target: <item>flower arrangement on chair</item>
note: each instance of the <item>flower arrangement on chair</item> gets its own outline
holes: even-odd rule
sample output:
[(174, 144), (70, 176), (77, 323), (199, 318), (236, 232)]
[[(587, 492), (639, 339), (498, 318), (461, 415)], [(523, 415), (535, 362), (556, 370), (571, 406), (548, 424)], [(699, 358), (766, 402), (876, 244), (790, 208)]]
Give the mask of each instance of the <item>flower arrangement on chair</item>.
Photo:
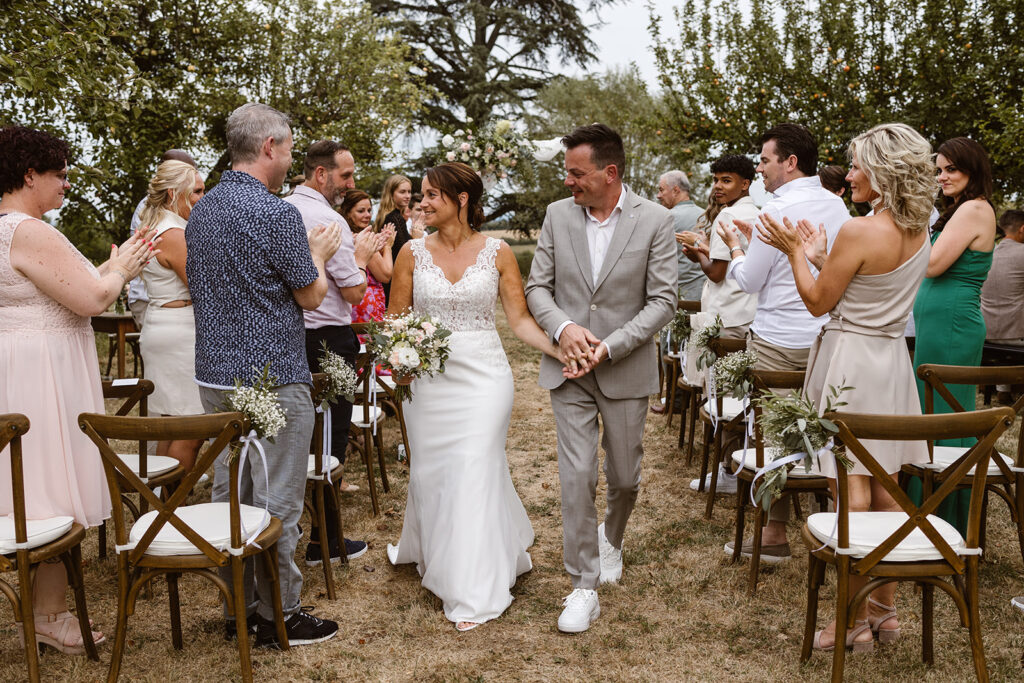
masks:
[(319, 358), (321, 371), (326, 375), (327, 385), (321, 393), (322, 400), (320, 404), (321, 409), (326, 410), (329, 404), (335, 404), (340, 397), (345, 397), (349, 402), (353, 401), (358, 381), (358, 376), (355, 369), (342, 357), (328, 348), (325, 341), (321, 341), (321, 353)]
[(287, 422), (286, 416), (277, 396), (272, 390), (277, 384), (277, 378), (271, 375), (269, 362), (259, 371), (254, 373), (251, 386), (243, 385), (242, 379), (236, 378), (235, 387), (226, 397), (225, 410), (229, 412), (235, 411), (243, 413), (249, 421), (251, 430), (257, 439), (265, 439), (272, 443), (277, 435)]

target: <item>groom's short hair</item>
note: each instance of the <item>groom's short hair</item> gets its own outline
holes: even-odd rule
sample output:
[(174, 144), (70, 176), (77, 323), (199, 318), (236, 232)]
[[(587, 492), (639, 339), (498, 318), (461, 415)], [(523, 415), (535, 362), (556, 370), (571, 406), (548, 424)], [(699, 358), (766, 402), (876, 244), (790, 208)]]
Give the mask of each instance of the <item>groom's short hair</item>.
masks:
[(565, 136), (560, 140), (567, 150), (586, 144), (591, 146), (591, 161), (599, 168), (603, 168), (609, 165), (615, 165), (620, 179), (624, 176), (626, 158), (621, 136), (612, 128), (604, 124), (596, 123), (576, 128), (573, 132)]

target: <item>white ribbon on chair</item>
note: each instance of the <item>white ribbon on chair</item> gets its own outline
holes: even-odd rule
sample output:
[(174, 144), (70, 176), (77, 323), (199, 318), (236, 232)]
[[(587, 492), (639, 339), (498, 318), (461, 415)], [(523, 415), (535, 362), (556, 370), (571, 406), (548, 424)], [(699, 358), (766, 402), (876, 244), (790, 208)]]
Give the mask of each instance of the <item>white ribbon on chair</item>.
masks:
[[(269, 515), (269, 478), (265, 451), (257, 435), (255, 430), (251, 430), (247, 435), (239, 439), (242, 449), (239, 456), (238, 475), (238, 487), (240, 492), (245, 462), (248, 457), (250, 446), (254, 447), (262, 462), (266, 489), (264, 509)], [(228, 553), (239, 557), (244, 551), (245, 547), (252, 545), (262, 549), (255, 541), (262, 530), (258, 530), (248, 537), (241, 548), (228, 547)], [(244, 522), (240, 515), (239, 519), (241, 528), (241, 532), (244, 537), (247, 533), (244, 527)]]
[(714, 372), (713, 365), (707, 368), (706, 376), (708, 411), (713, 427), (713, 434), (717, 434), (719, 417), (718, 413), (717, 392), (717, 384)]
[(316, 406), (316, 412), (324, 415), (323, 419), (322, 438), (322, 467), (321, 471), (317, 476), (321, 479), (325, 478), (329, 484), (332, 484), (331, 476), (330, 457), (332, 446), (331, 406), (328, 402), (325, 410), (322, 403)]

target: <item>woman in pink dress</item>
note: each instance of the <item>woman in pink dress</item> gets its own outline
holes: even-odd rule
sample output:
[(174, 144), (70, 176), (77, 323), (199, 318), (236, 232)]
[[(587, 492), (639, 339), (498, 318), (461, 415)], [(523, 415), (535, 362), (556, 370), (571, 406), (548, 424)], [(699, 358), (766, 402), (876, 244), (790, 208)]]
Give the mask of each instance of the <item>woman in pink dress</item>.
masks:
[[(390, 282), (393, 268), (392, 251), (391, 247), (394, 241), (395, 231), (393, 224), (386, 224), (381, 231), (389, 236), (386, 244), (378, 253), (373, 256), (367, 265), (367, 288), (363, 300), (352, 309), (352, 322), (356, 323), (382, 320), (386, 311), (384, 285)], [(346, 194), (339, 212), (345, 219), (354, 234), (370, 227), (372, 208), (369, 194), (359, 190), (350, 190)]]
[[(146, 230), (141, 230), (120, 248), (112, 246), (110, 259), (96, 268), (57, 230), (41, 220), (44, 213), (62, 205), (67, 183), (68, 146), (62, 140), (29, 128), (11, 126), (0, 129), (0, 149), (5, 150), (0, 161), (0, 413), (22, 413), (30, 419), (31, 429), (23, 438), (26, 515), (30, 520), (69, 515), (85, 527), (96, 526), (109, 516), (111, 505), (100, 457), (93, 443), (77, 428), (77, 416), (83, 412), (104, 412), (96, 348), (89, 317), (103, 313), (155, 252)], [(77, 620), (66, 608), (67, 577), (62, 563), (42, 563), (38, 568), (34, 585), (34, 616), (37, 641), (69, 654), (85, 653)], [(0, 454), (0, 516), (13, 514), (9, 454)], [(104, 641), (101, 633), (93, 633), (97, 643)]]

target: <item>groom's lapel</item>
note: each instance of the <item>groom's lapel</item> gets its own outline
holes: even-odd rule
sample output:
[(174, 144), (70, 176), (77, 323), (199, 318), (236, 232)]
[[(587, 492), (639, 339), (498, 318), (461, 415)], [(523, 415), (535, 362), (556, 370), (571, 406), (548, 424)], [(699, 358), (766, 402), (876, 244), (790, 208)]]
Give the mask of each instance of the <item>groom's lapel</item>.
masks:
[(577, 263), (588, 286), (592, 292), (595, 288), (592, 275), (592, 268), (586, 231), (586, 215), (583, 207), (573, 206), (571, 210), (571, 219), (569, 229), (570, 237)]
[[(630, 190), (623, 205), (622, 213), (619, 217), (609, 246), (596, 282), (593, 287), (595, 291), (600, 286), (614, 266), (630, 239), (637, 225), (640, 212), (640, 203), (635, 195)], [(627, 191), (624, 186), (622, 191)]]

